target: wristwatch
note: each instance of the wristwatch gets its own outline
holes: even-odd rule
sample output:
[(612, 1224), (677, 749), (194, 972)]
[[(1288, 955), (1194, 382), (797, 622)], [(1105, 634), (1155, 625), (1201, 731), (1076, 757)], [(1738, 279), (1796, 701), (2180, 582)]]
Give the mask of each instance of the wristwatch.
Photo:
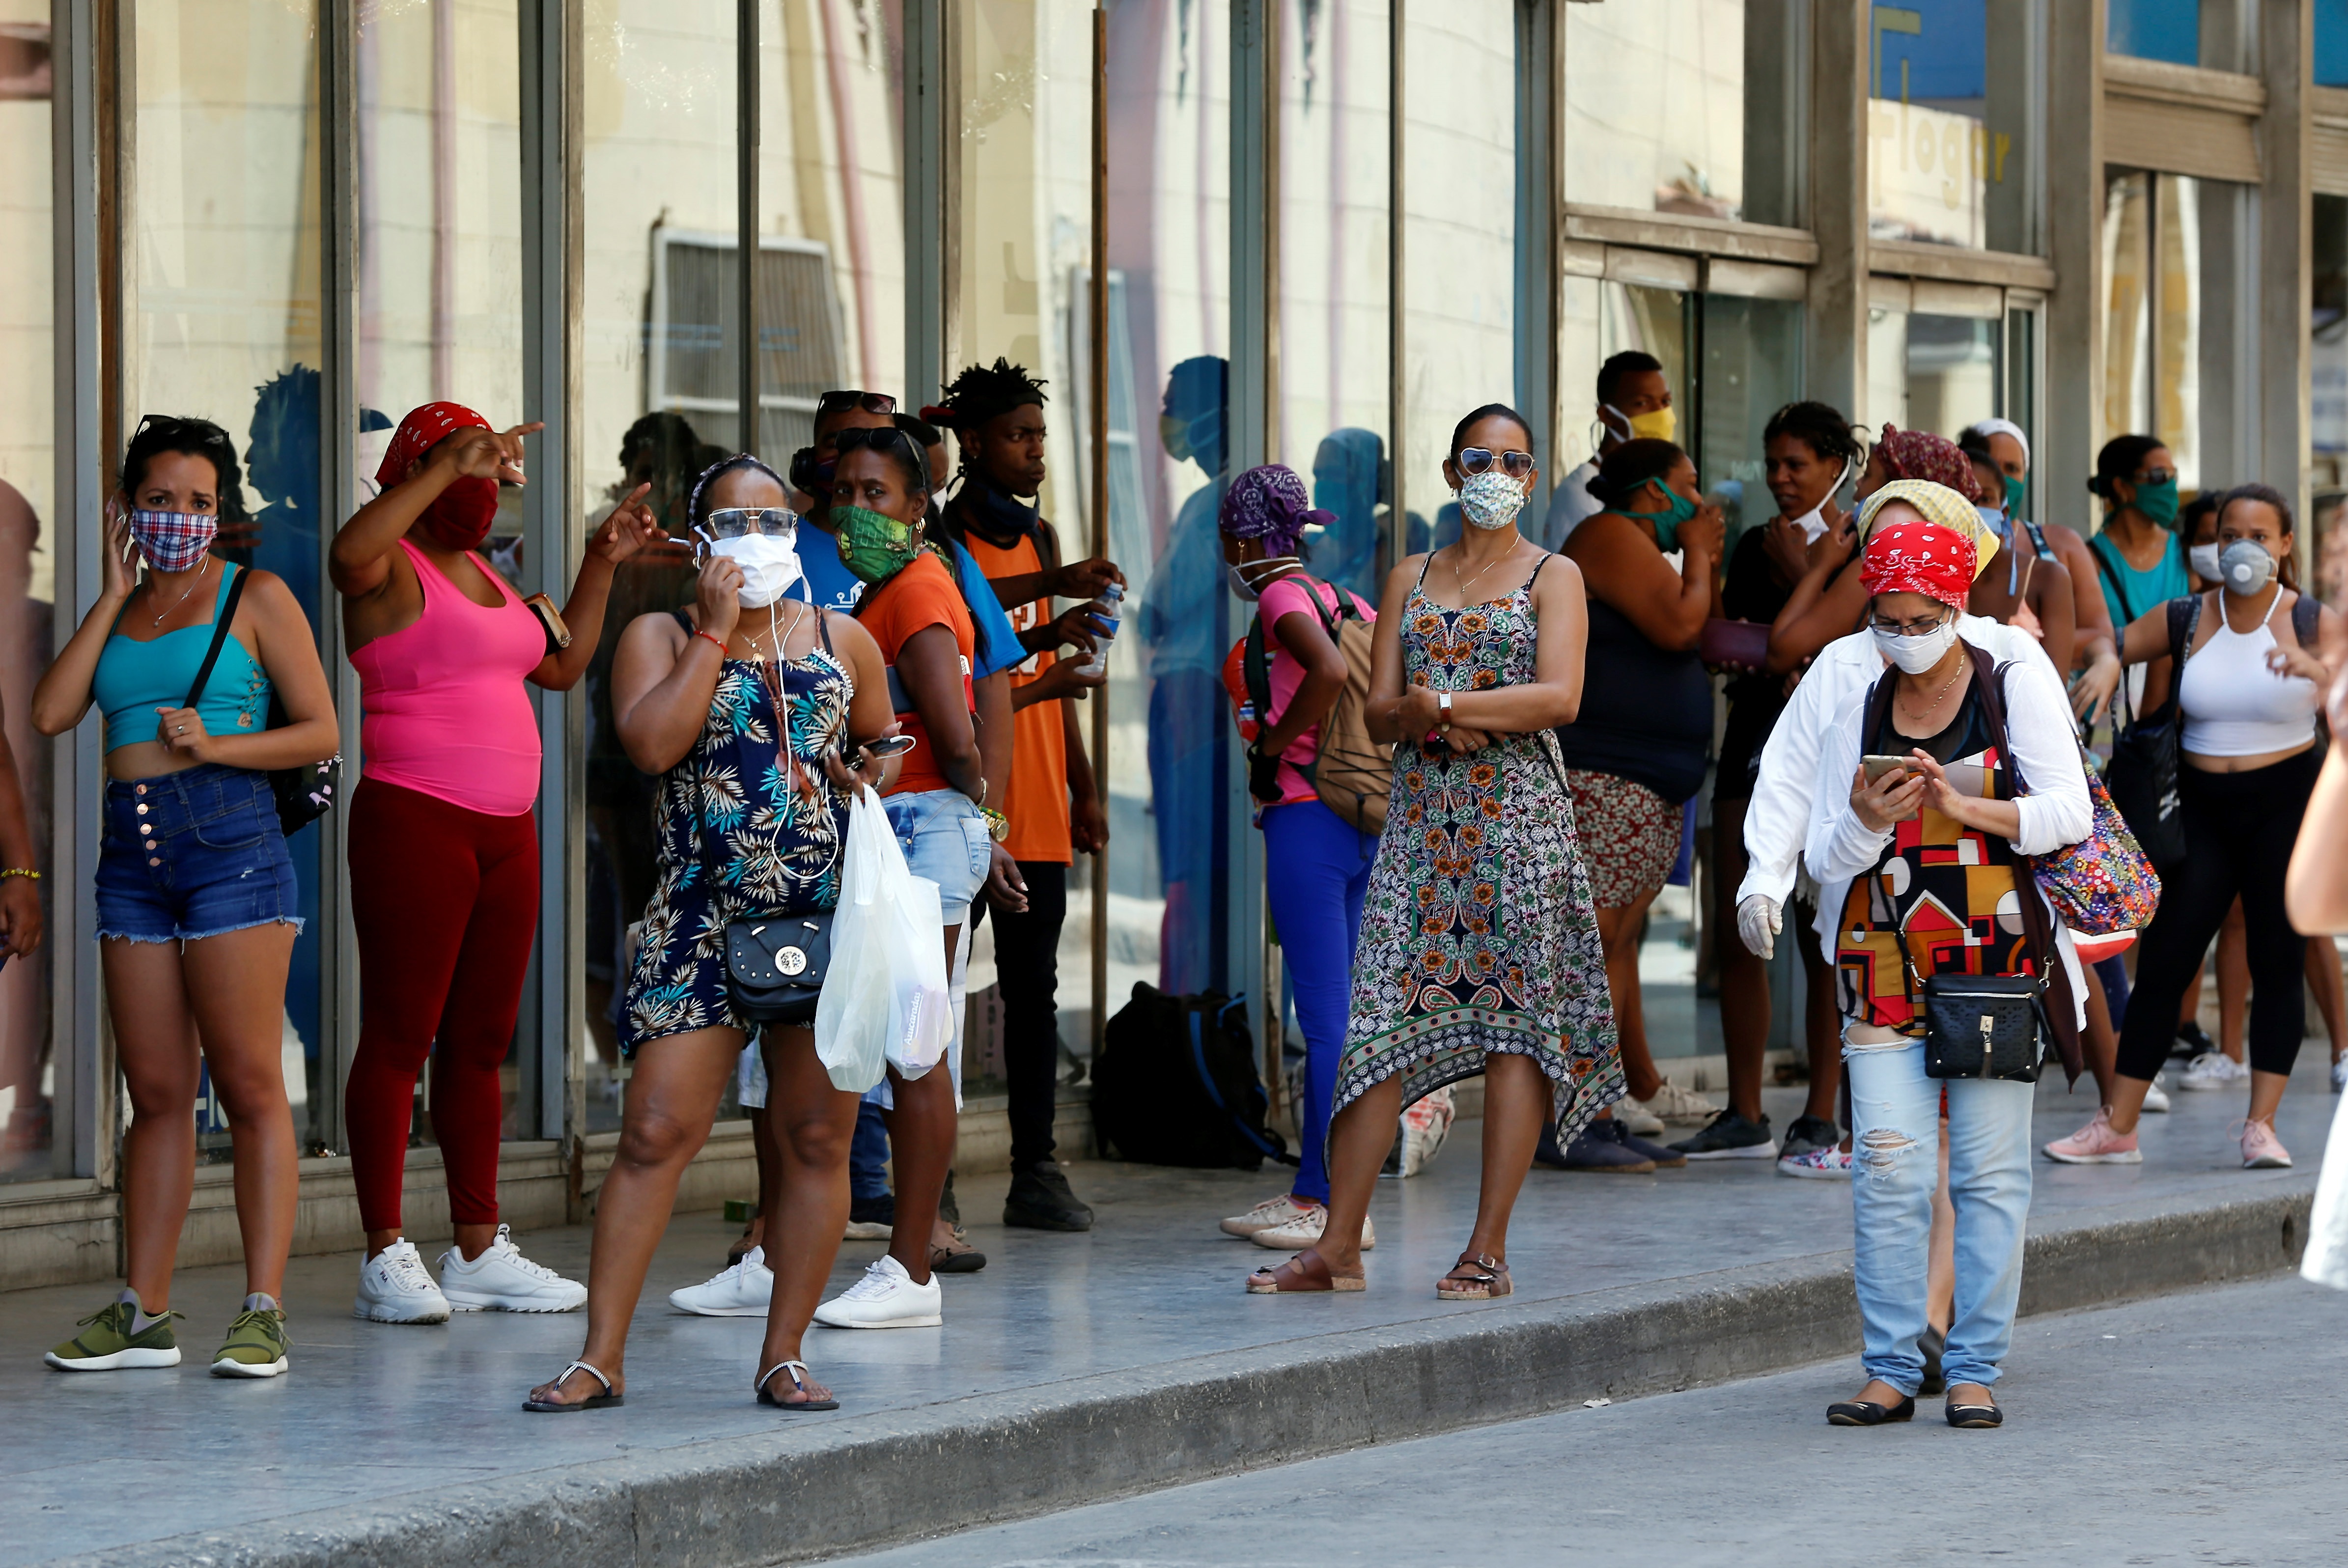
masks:
[(1004, 812), (981, 806), (982, 818), (987, 822), (991, 839), (997, 843), (1006, 841), (1011, 827), (1008, 817)]
[(1449, 690), (1437, 693), (1438, 713), (1438, 721), (1440, 727), (1447, 730), (1452, 725), (1452, 694)]

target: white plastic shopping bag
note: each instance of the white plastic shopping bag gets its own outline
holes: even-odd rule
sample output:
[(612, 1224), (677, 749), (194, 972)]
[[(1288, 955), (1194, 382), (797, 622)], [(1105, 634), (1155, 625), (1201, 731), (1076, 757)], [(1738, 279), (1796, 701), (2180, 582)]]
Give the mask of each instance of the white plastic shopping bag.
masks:
[(878, 795), (866, 786), (851, 804), (842, 865), (840, 900), (833, 921), (830, 958), (815, 1019), (815, 1047), (836, 1088), (860, 1093), (880, 1082), (886, 1066), (895, 1065), (902, 1078), (917, 1078), (938, 1063), (952, 1035), (937, 884), (911, 875)]

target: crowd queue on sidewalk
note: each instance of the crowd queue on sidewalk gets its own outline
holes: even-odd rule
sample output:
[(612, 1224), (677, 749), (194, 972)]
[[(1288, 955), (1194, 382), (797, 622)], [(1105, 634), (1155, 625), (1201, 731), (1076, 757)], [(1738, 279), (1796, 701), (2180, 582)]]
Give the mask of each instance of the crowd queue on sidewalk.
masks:
[[(2175, 1088), (2243, 1094), (2243, 1166), (2289, 1165), (2274, 1123), (2315, 995), (2348, 1084), (2339, 961), (2348, 810), (2348, 625), (2302, 588), (2291, 500), (2256, 482), (2181, 501), (2173, 456), (2150, 436), (2107, 442), (2087, 483), (2105, 511), (2094, 539), (2031, 521), (2032, 451), (2015, 425), (1868, 434), (1820, 402), (1779, 408), (1763, 431), (1772, 516), (1735, 537), (1675, 432), (1672, 389), (1658, 361), (1625, 352), (1599, 373), (1597, 449), (1535, 518), (1537, 432), (1498, 403), (1463, 414), (1442, 466), (1457, 531), (1395, 563), (1375, 603), (1313, 570), (1332, 517), (1278, 464), (1231, 476), (1210, 501), (1229, 586), (1255, 614), (1224, 666), (1303, 1049), (1293, 1181), (1221, 1229), (1291, 1257), (1245, 1277), (1251, 1295), (1364, 1291), (1375, 1183), (1415, 1112), (1483, 1078), (1482, 1190), (1473, 1227), (1437, 1297), (1509, 1295), (1509, 1217), (1529, 1169), (1629, 1174), (1723, 1160), (1851, 1184), (1866, 1385), (1829, 1418), (1875, 1426), (1944, 1390), (1952, 1426), (1996, 1427), (2032, 1183), (2032, 1088), (2045, 1062), (2096, 1081), (2100, 1109), (2042, 1155), (2065, 1163), (2138, 1162), (2137, 1123)], [(845, 1082), (818, 1004), (831, 916), (866, 895), (850, 845), (878, 842), (919, 882), (955, 1032), (974, 926), (994, 922), (1013, 1145), (1005, 1223), (1073, 1233), (1093, 1222), (1055, 1155), (1056, 957), (1073, 859), (1107, 842), (1104, 792), (1073, 703), (1103, 682), (1125, 574), (1108, 559), (1076, 559), (1032, 500), (1045, 486), (1045, 387), (1004, 360), (966, 368), (918, 418), (872, 390), (829, 391), (784, 470), (644, 420), (628, 438), (694, 474), (676, 538), (634, 486), (594, 531), (565, 603), (516, 592), (480, 550), (531, 434), (447, 402), (410, 412), (328, 557), (364, 709), (362, 776), (338, 802), (332, 686), (293, 593), (214, 550), (233, 449), (205, 419), (149, 416), (131, 436), (106, 519), (101, 591), (33, 696), (45, 735), (103, 715), (108, 779), (96, 891), (102, 971), (132, 1113), (123, 1149), (127, 1287), (46, 1357), (72, 1373), (178, 1365), (173, 1256), (191, 1198), (199, 1050), (230, 1122), (248, 1292), (211, 1366), (221, 1377), (283, 1374), (297, 1157), (279, 1055), (279, 1010), (299, 919), (286, 830), (345, 809), (364, 1020), (345, 1103), (365, 1239), (354, 1313), (376, 1323), (439, 1324), (458, 1311), (587, 1312), (582, 1353), (524, 1401), (550, 1414), (623, 1404), (627, 1332), (683, 1177), (733, 1086), (753, 1116), (761, 1202), (725, 1270), (670, 1298), (684, 1312), (766, 1318), (754, 1397), (789, 1412), (839, 1408), (806, 1359), (806, 1330), (937, 1326), (943, 1274), (981, 1269), (952, 1196), (962, 1044)], [(498, 1217), (499, 1082), (538, 922), (540, 737), (528, 687), (571, 688), (609, 644), (611, 725), (648, 789), (656, 877), (633, 934), (621, 1045), (633, 1069), (583, 1284), (530, 1260)], [(1726, 1107), (1661, 1075), (1644, 1031), (1637, 954), (1652, 905), (1685, 855), (1708, 778)], [(1781, 1131), (1762, 1109), (1772, 956), (1789, 924), (1806, 981), (1807, 1104)], [(436, 1274), (404, 1235), (400, 1197), (416, 1084), (426, 1059), (456, 1235)], [(41, 936), (13, 758), (0, 756), (1, 941), (21, 954)], [(604, 627), (616, 568), (648, 552), (693, 561), (690, 600)], [(843, 1235), (890, 1242), (857, 1284), (823, 1298)], [(2213, 943), (2221, 1040), (2194, 1022)]]

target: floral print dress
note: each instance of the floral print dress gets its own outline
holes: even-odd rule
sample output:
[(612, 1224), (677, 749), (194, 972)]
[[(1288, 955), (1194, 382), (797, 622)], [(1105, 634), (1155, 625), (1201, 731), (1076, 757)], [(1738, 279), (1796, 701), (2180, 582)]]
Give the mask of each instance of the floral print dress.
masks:
[[(645, 1041), (720, 1025), (754, 1035), (755, 1027), (731, 1008), (724, 971), (725, 927), (733, 919), (828, 910), (836, 907), (848, 802), (832, 790), (821, 769), (825, 753), (843, 748), (853, 681), (819, 622), (822, 643), (804, 656), (772, 665), (726, 658), (694, 749), (662, 777), (654, 803), (659, 882), (644, 913), (625, 996), (622, 1049), (630, 1057)], [(788, 763), (772, 679), (778, 679), (788, 731)]]
[[(1366, 892), (1333, 1116), (1375, 1084), (1400, 1075), (1405, 1108), (1445, 1084), (1482, 1072), (1490, 1052), (1530, 1056), (1554, 1084), (1554, 1109), (1561, 1144), (1625, 1091), (1590, 880), (1581, 854), (1552, 733), (1509, 734), (1471, 755), (1406, 741), (1397, 751), (1389, 810)], [(1452, 611), (1434, 604), (1423, 593), (1424, 567), (1403, 612), (1400, 634), (1406, 683), (1462, 693), (1533, 681), (1538, 624), (1531, 601), (1533, 576), (1508, 597)]]

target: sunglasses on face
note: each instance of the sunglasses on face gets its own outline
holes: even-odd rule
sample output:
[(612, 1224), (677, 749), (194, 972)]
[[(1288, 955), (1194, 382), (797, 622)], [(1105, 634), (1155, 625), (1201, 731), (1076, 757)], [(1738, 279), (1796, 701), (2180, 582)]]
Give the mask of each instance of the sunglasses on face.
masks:
[(878, 416), (892, 416), (897, 410), (897, 400), (890, 395), (850, 389), (835, 389), (821, 393), (818, 402), (817, 414), (836, 413), (860, 407), (865, 412)]
[(1465, 448), (1456, 455), (1454, 461), (1462, 474), (1471, 477), (1482, 474), (1490, 469), (1497, 458), (1504, 473), (1511, 478), (1521, 480), (1533, 471), (1534, 460), (1532, 454), (1519, 450), (1511, 450), (1497, 453), (1483, 448)]
[(794, 536), (798, 523), (798, 514), (784, 507), (764, 508), (729, 508), (714, 511), (705, 519), (698, 531), (713, 541), (734, 539), (751, 535)]
[(2144, 470), (2134, 476), (2132, 482), (2137, 485), (2159, 485), (2175, 481), (2178, 476), (2176, 469), (2164, 468)]

